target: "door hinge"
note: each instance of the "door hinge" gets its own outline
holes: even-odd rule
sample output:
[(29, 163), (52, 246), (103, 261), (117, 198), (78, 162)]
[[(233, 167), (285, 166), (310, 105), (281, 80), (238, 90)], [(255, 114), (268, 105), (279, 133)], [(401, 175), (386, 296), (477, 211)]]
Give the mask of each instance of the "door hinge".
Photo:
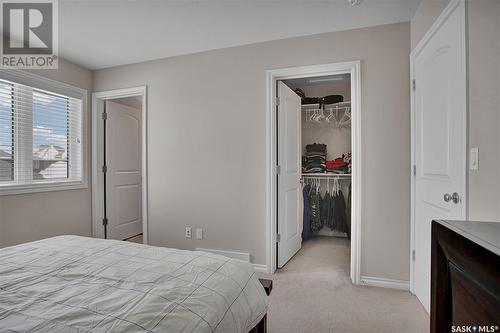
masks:
[(416, 255), (416, 254), (415, 250), (412, 250), (412, 260), (415, 261)]
[(281, 172), (281, 166), (280, 165), (276, 165), (276, 167), (275, 171), (276, 175), (279, 175)]
[(414, 176), (416, 176), (417, 172), (416, 171), (416, 165), (413, 165), (413, 169), (412, 167), (413, 170), (412, 171)]
[(414, 92), (416, 89), (416, 81), (414, 78), (412, 81), (412, 88)]
[(103, 173), (107, 173), (107, 166), (105, 165), (102, 166), (102, 171)]
[(102, 220), (102, 224), (103, 226), (107, 226), (108, 224), (108, 219), (107, 218), (103, 218)]
[(275, 102), (276, 106), (279, 106), (280, 104), (280, 97), (276, 97)]
[(281, 237), (279, 233), (277, 234), (276, 235), (276, 242), (280, 242), (281, 241)]
[(102, 112), (102, 119), (105, 120), (107, 119), (107, 113), (106, 112)]

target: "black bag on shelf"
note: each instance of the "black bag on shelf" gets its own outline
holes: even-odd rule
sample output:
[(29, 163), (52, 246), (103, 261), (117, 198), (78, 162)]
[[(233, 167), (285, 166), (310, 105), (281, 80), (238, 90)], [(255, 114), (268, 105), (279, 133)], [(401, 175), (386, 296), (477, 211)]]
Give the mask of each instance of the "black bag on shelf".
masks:
[(319, 104), (319, 97), (304, 97), (301, 99), (301, 103), (302, 105), (313, 104)]
[(323, 105), (326, 104), (331, 104), (343, 102), (344, 99), (342, 95), (330, 95), (326, 96), (319, 98), (319, 103)]

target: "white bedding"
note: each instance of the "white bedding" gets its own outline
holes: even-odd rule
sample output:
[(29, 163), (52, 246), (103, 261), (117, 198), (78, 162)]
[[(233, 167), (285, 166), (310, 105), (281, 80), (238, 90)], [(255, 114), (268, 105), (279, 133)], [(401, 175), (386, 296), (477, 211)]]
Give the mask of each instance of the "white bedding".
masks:
[(62, 236), (0, 249), (0, 332), (186, 332), (247, 332), (259, 322), (267, 311), (268, 299), (251, 265), (221, 256), (204, 252), (186, 251), (125, 242), (73, 236)]

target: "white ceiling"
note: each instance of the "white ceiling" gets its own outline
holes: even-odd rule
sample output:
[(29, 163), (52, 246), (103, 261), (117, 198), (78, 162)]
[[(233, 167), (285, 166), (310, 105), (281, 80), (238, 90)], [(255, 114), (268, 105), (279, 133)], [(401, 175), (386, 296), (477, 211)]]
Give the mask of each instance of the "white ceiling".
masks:
[(363, 0), (359, 6), (351, 7), (347, 0), (309, 1), (291, 1), (287, 0), (269, 1), (259, 0), (194, 1), (190, 0), (178, 1), (148, 1), (142, 0), (128, 1), (112, 0), (104, 1), (82, 0), (60, 0), (59, 5), (59, 33), (60, 37), (59, 52), (61, 57), (90, 69), (97, 69), (161, 58), (265, 41), (392, 23), (409, 21), (421, 0)]

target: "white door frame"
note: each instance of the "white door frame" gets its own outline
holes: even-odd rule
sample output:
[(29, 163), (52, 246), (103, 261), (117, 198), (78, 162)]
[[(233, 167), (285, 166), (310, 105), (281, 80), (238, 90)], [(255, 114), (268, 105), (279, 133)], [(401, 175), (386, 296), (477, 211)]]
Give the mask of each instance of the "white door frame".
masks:
[(102, 224), (102, 220), (104, 215), (103, 198), (103, 193), (104, 179), (102, 171), (103, 162), (103, 124), (101, 115), (103, 111), (101, 102), (125, 97), (138, 96), (142, 97), (141, 123), (142, 159), (142, 219), (143, 243), (148, 245), (148, 214), (147, 149), (148, 128), (147, 117), (147, 86), (136, 87), (98, 92), (92, 93), (92, 236), (98, 238), (104, 238), (104, 229)]
[(270, 70), (266, 71), (267, 79), (266, 147), (266, 264), (268, 273), (274, 273), (276, 269), (276, 253), (277, 199), (277, 183), (276, 170), (277, 160), (276, 147), (277, 143), (276, 118), (276, 82), (280, 80), (298, 78), (347, 74), (351, 74), (351, 102), (352, 118), (351, 129), (352, 151), (352, 179), (351, 232), (351, 279), (354, 284), (360, 284), (361, 246), (361, 125), (361, 75), (360, 71), (361, 65), (360, 61), (347, 62), (305, 66)]
[[(466, 7), (465, 0), (451, 0), (424, 36), (410, 54), (410, 87), (414, 87), (415, 67), (415, 59), (434, 35), (441, 27), (455, 10), (460, 10), (463, 18), (463, 27), (461, 39), (464, 50), (462, 79), (464, 80), (464, 88), (467, 84), (467, 75), (466, 40), (467, 36), (466, 29)], [(415, 198), (416, 200), (415, 191), (416, 187), (415, 170), (416, 160), (415, 155), (416, 144), (415, 140), (416, 128), (416, 110), (415, 89), (411, 88), (411, 146), (411, 164), (412, 168), (411, 177), (411, 195), (410, 256), (410, 292), (414, 294), (414, 286), (415, 262), (413, 259), (413, 255), (415, 248), (415, 217), (416, 210)], [(468, 145), (468, 132), (467, 128), (468, 124), (467, 119), (469, 113), (467, 99), (467, 90), (465, 87), (462, 96), (456, 96), (463, 99), (462, 102), (466, 110), (466, 116), (463, 120), (464, 132), (466, 134), (463, 139), (464, 156), (466, 157), (465, 165), (467, 166), (468, 154), (467, 155)], [(464, 188), (460, 189), (462, 196), (464, 215), (468, 219), (468, 177), (467, 172), (468, 168), (466, 166), (464, 178), (465, 176)]]

